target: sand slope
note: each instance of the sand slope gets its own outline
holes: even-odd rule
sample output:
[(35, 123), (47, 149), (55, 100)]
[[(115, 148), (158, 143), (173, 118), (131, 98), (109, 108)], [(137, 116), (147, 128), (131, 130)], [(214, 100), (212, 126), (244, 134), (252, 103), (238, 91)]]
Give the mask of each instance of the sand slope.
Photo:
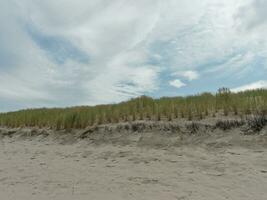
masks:
[[(71, 139), (69, 134), (55, 141), (55, 137), (33, 136), (24, 137), (8, 136), (0, 138), (0, 199), (9, 200), (47, 200), (86, 200), (90, 199), (97, 200), (107, 199), (116, 200), (188, 200), (222, 200), (226, 199), (237, 200), (265, 200), (267, 196), (267, 160), (266, 135), (258, 135), (246, 136), (240, 135), (239, 130), (234, 129), (227, 132), (213, 131), (213, 136), (199, 135), (193, 136), (191, 135), (181, 139), (185, 143), (166, 143), (166, 134), (146, 133), (137, 133), (120, 140), (122, 143), (107, 143), (107, 139), (96, 142), (96, 136), (71, 142), (65, 142)], [(171, 135), (170, 139), (175, 140), (179, 136)], [(159, 146), (160, 141), (167, 145)]]

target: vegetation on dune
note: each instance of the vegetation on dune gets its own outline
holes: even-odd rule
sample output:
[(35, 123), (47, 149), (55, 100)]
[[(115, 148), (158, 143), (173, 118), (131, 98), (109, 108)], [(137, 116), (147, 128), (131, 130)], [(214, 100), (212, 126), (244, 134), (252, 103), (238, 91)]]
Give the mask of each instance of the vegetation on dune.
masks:
[(235, 115), (262, 114), (267, 115), (267, 90), (265, 89), (253, 90), (236, 93), (231, 93), (229, 89), (225, 88), (220, 88), (216, 94), (206, 93), (192, 96), (182, 97), (165, 97), (158, 99), (153, 99), (147, 96), (143, 96), (124, 102), (117, 104), (90, 106), (85, 106), (60, 109), (61, 108), (46, 109), (48, 108), (22, 110), (17, 112), (1, 113), (0, 116), (0, 126), (17, 127), (47, 127), (55, 129), (86, 128), (85, 127), (99, 124), (110, 123), (114, 123), (126, 121), (145, 120), (166, 120), (170, 121), (176, 119), (185, 118), (189, 120), (196, 119), (201, 119), (207, 116), (216, 116), (217, 114), (230, 115)]

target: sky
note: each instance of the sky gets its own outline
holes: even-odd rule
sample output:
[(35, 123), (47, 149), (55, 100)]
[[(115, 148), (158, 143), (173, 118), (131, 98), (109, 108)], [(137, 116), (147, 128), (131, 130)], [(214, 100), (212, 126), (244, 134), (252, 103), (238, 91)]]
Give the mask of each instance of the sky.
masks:
[(27, 108), (48, 107), (62, 107), (80, 105), (92, 105), (121, 102), (142, 95), (146, 95), (154, 97), (188, 95), (207, 91), (214, 92), (221, 87), (227, 87), (234, 91), (258, 88), (267, 88), (267, 0), (132, 0), (0, 0), (0, 112), (4, 112)]

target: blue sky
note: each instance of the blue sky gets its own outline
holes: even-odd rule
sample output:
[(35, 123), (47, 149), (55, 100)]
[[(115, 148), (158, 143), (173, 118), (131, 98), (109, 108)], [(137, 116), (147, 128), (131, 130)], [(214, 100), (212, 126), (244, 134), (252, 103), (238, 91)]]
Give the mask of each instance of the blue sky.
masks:
[(185, 95), (199, 93), (207, 91), (214, 92), (220, 87), (228, 87), (235, 91), (257, 88), (267, 88), (267, 1), (263, 0), (163, 0), (138, 0), (134, 1), (122, 0), (22, 0), (0, 0), (0, 112), (36, 107), (58, 107), (78, 105), (90, 105), (119, 102), (144, 94), (155, 97)]

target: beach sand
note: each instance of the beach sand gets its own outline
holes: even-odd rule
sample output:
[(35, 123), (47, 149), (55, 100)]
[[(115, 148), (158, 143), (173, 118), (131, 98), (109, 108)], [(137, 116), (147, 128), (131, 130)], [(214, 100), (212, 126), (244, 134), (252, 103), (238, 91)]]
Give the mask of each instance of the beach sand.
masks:
[(125, 144), (101, 143), (95, 144), (84, 139), (69, 143), (56, 140), (52, 137), (35, 136), (31, 137), (1, 137), (0, 142), (0, 199), (7, 200), (86, 200), (90, 199), (95, 200), (173, 200), (223, 200), (227, 199), (236, 200), (265, 200), (267, 196), (267, 152), (266, 143), (259, 144), (262, 139), (258, 136), (241, 136), (238, 131), (234, 130), (227, 133), (218, 133), (214, 140), (201, 137), (189, 136), (192, 144), (185, 144), (170, 146), (152, 146), (140, 141), (145, 141), (144, 133), (136, 134), (139, 142), (134, 142)]

